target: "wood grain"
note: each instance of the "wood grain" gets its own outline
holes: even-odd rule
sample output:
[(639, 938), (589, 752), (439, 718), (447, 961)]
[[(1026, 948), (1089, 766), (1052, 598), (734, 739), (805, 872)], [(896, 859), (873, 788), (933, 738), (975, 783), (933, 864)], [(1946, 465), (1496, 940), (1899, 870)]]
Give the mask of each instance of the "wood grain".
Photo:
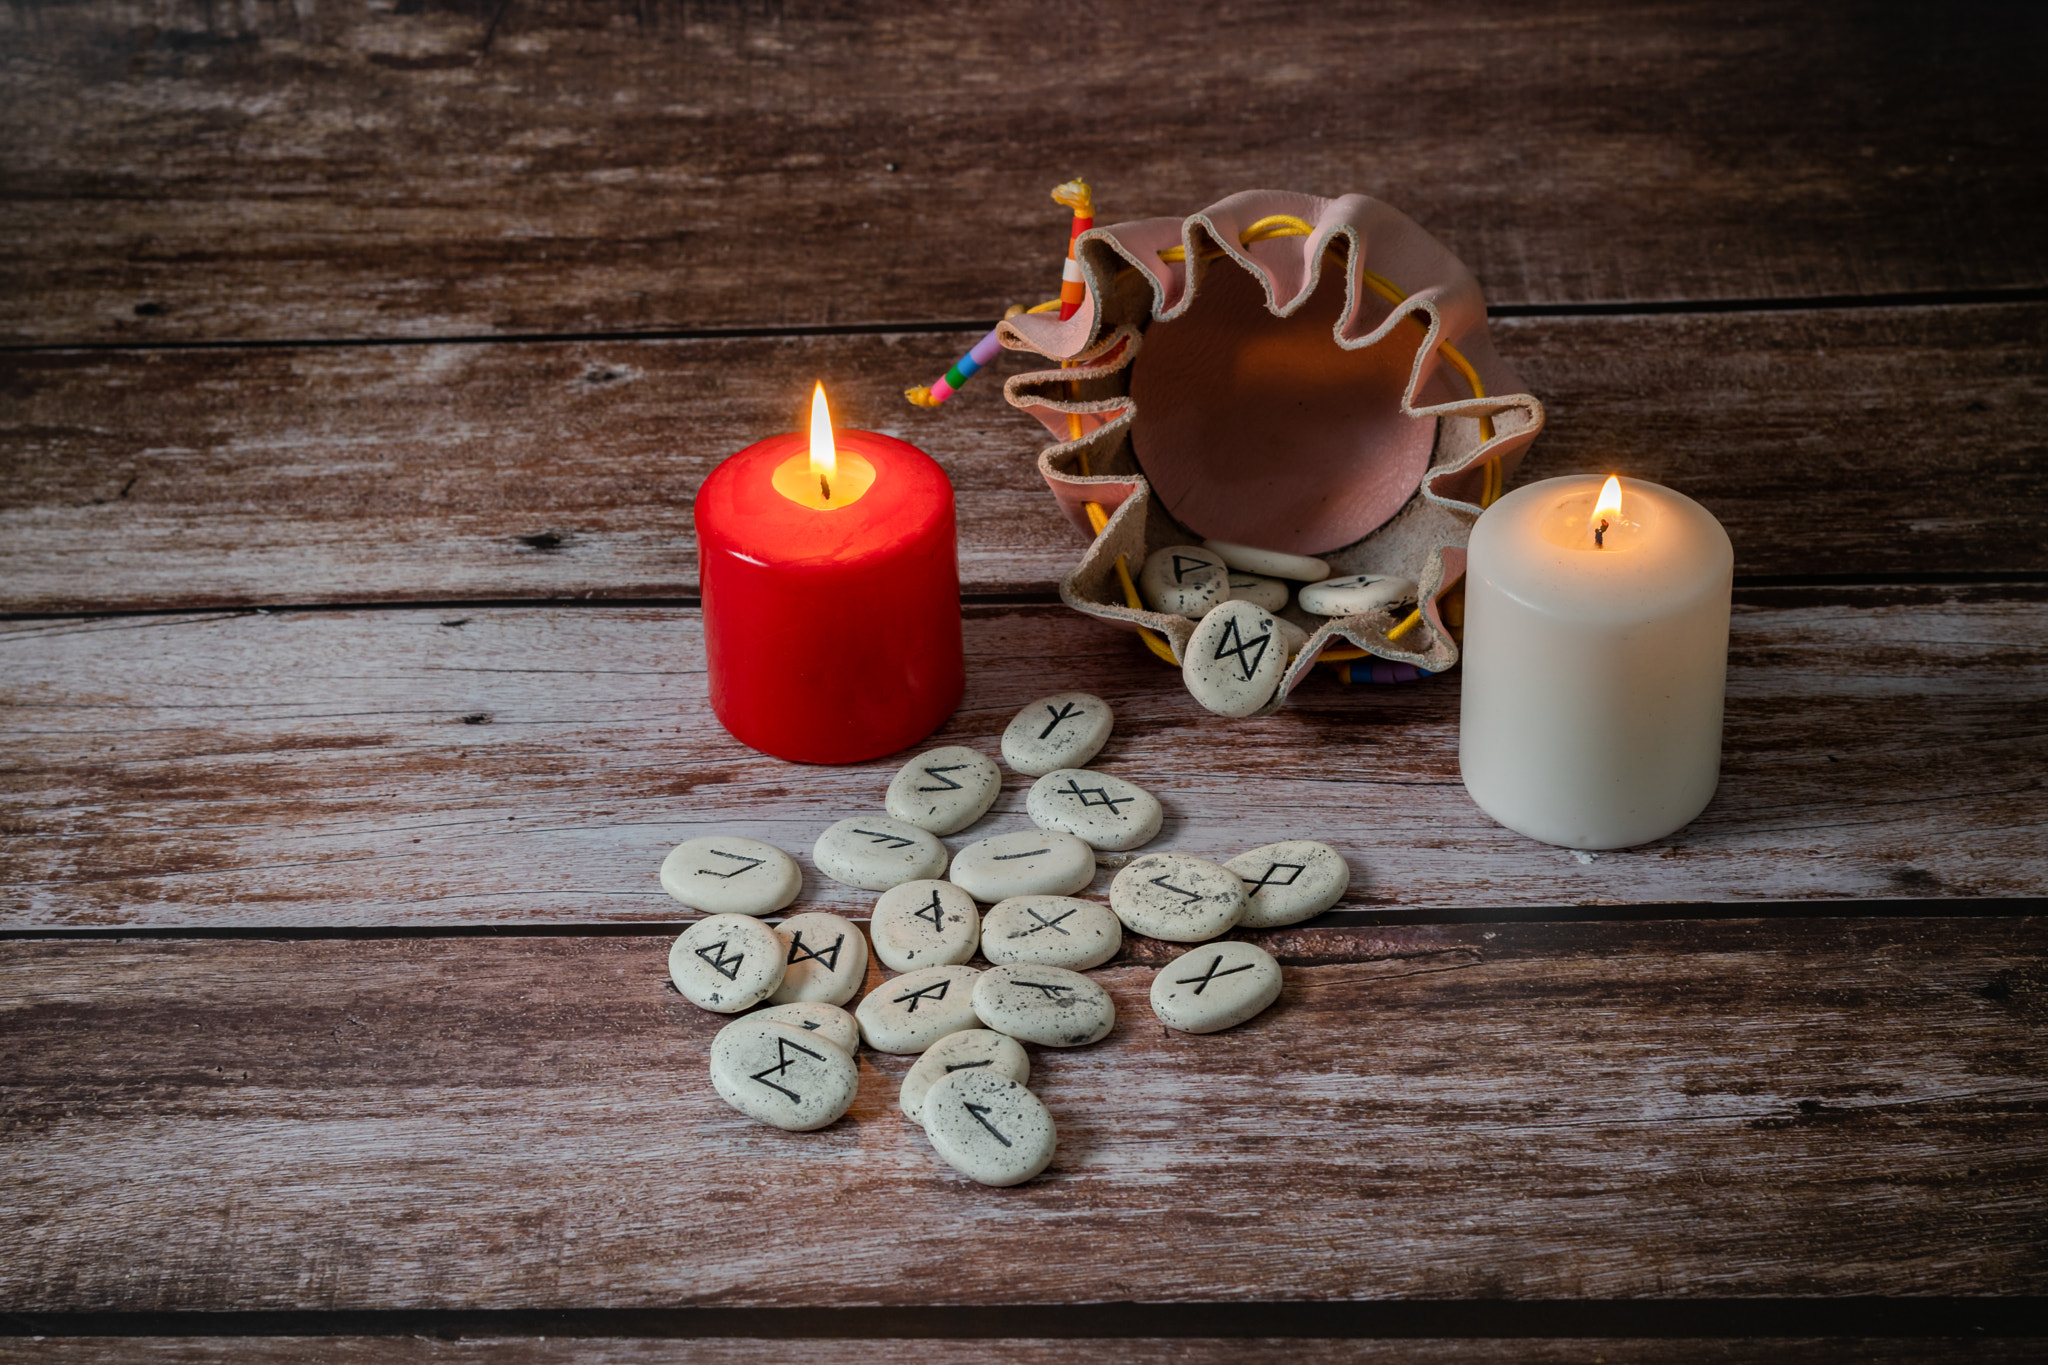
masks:
[(1607, 1361), (1668, 1365), (1728, 1365), (1767, 1359), (1785, 1365), (1853, 1359), (1875, 1365), (1903, 1362), (2038, 1362), (2048, 1339), (1986, 1339), (1756, 1338), (1739, 1341), (1622, 1338), (1325, 1340), (1321, 1339), (958, 1339), (818, 1340), (703, 1338), (673, 1340), (567, 1337), (555, 1332), (546, 1338), (490, 1336), (445, 1340), (419, 1335), (386, 1337), (38, 1338), (31, 1343), (0, 1340), (0, 1364), (79, 1365), (103, 1360), (139, 1365), (211, 1365), (228, 1360), (273, 1365), (302, 1362), (449, 1365), (480, 1361), (580, 1365), (864, 1365), (884, 1353), (892, 1360), (946, 1362), (956, 1365), (1066, 1365), (1075, 1360), (1112, 1360), (1139, 1365), (1341, 1365), (1345, 1362), (1444, 1362), (1527, 1362), (1531, 1365), (1578, 1365)]
[(1098, 186), (1105, 221), (1190, 212), (1250, 187), (1373, 193), (1407, 210), (1462, 257), (1500, 303), (1792, 297), (1986, 288), (2048, 283), (2039, 157), (2048, 119), (2023, 52), (2040, 50), (2037, 7), (1966, 3), (1919, 10), (1586, 0), (1534, 9), (1498, 0), (1402, 0), (1369, 9), (1191, 0), (1132, 12), (1066, 0), (962, 10), (938, 0), (877, 10), (828, 4), (689, 4), (674, 0), (302, 1), (289, 6), (87, 0), (0, 9), (0, 108), (12, 133), (0, 155), (0, 334), (19, 341), (396, 336), (991, 318), (1007, 303), (1050, 296), (1068, 221), (1046, 192), (1080, 171)]
[[(863, 915), (872, 899), (808, 870), (812, 841), (833, 820), (875, 808), (900, 758), (838, 768), (802, 768), (745, 751), (715, 724), (705, 700), (696, 612), (681, 609), (536, 607), (448, 612), (397, 610), (96, 619), (17, 623), (0, 637), (6, 837), (0, 848), (4, 927), (593, 924), (681, 918), (653, 874), (673, 843), (717, 830), (767, 839), (796, 854), (807, 870), (803, 903)], [(1116, 707), (1118, 731), (1097, 763), (1158, 793), (1168, 813), (1158, 846), (1223, 857), (1281, 837), (1320, 837), (1342, 850), (1355, 871), (1346, 907), (1370, 910), (1854, 897), (2037, 896), (2047, 890), (2048, 596), (2039, 589), (1747, 593), (1735, 614), (1722, 788), (1703, 816), (1667, 841), (1586, 861), (1495, 827), (1467, 799), (1456, 772), (1457, 675), (1384, 689), (1314, 680), (1276, 717), (1235, 723), (1209, 714), (1130, 636), (1056, 607), (969, 610), (967, 700), (931, 743), (964, 742), (991, 753), (1016, 709), (1051, 690), (1088, 689)], [(1027, 781), (1011, 773), (992, 814), (948, 844), (1022, 827)]]
[[(826, 380), (844, 425), (878, 427), (922, 444), (946, 466), (959, 494), (963, 584), (970, 593), (1048, 592), (1083, 548), (1034, 471), (1043, 429), (1001, 403), (998, 376), (984, 377), (936, 415), (903, 404), (900, 387), (933, 376), (964, 344), (957, 334), (715, 341), (36, 354), (0, 358), (0, 609), (47, 611), (397, 600), (690, 596), (697, 590), (690, 498), (715, 462), (761, 435), (797, 426), (808, 379)], [(2048, 571), (2048, 455), (2030, 415), (2048, 399), (2048, 305), (2013, 306), (1509, 320), (1497, 326), (1501, 346), (1549, 408), (1552, 420), (1520, 478), (1611, 467), (1687, 490), (1729, 526), (1742, 575)]]
[(1246, 1028), (1207, 1037), (1167, 1034), (1146, 1011), (1150, 968), (1103, 969), (1120, 1021), (1099, 1047), (1035, 1055), (1033, 1083), (1061, 1127), (1049, 1174), (1016, 1190), (986, 1191), (942, 1168), (894, 1106), (907, 1058), (862, 1056), (860, 1093), (847, 1118), (817, 1134), (787, 1135), (740, 1118), (711, 1093), (702, 1068), (720, 1017), (696, 1011), (665, 985), (666, 938), (0, 944), (0, 1052), (10, 1184), (0, 1305), (41, 1311), (986, 1304), (1086, 1301), (2034, 1294), (2048, 1286), (2038, 1214), (2048, 1190), (2048, 996), (2040, 920), (1515, 924), (1351, 931), (1339, 962), (1289, 967), (1281, 1002)]

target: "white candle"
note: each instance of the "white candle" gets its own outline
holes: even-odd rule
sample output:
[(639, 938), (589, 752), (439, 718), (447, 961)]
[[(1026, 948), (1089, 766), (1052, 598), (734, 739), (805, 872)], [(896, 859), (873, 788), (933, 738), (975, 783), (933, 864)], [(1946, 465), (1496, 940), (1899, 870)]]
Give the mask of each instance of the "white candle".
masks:
[(1722, 526), (1700, 505), (1676, 491), (1634, 479), (1620, 485), (1620, 512), (1596, 512), (1604, 485), (1600, 475), (1551, 478), (1516, 490), (1489, 508), (1473, 528), (1466, 577), (1460, 764), (1466, 788), (1483, 810), (1506, 827), (1548, 843), (1583, 849), (1611, 849), (1651, 842), (1684, 826), (1708, 804), (1718, 783), (1733, 552)]

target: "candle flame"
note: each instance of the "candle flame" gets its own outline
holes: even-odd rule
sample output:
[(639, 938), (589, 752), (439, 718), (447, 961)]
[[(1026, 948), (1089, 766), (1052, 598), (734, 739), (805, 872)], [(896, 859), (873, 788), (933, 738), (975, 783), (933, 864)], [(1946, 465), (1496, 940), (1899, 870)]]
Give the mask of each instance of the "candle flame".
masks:
[(811, 412), (810, 439), (810, 460), (811, 472), (818, 481), (826, 502), (831, 500), (831, 482), (837, 473), (837, 459), (830, 416), (822, 383), (815, 386)]
[(1617, 476), (1610, 476), (1606, 481), (1598, 498), (1593, 518), (1613, 520), (1619, 518), (1621, 507), (1621, 488)]
[(1604, 536), (1610, 525), (1620, 519), (1621, 501), (1621, 490), (1618, 477), (1610, 475), (1604, 484), (1589, 522), (1589, 527), (1597, 547), (1604, 547)]

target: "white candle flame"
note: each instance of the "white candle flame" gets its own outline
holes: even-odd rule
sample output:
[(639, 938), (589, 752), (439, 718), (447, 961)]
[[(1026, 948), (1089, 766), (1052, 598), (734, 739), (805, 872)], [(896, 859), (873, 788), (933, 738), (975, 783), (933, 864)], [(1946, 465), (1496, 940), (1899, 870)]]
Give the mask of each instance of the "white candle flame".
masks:
[(1604, 547), (1604, 537), (1611, 524), (1620, 519), (1621, 501), (1621, 491), (1618, 476), (1610, 475), (1604, 485), (1589, 523), (1589, 528), (1597, 546)]
[(836, 450), (826, 396), (820, 381), (815, 387), (812, 405), (810, 435), (810, 465), (813, 476), (817, 478), (826, 501), (831, 501), (831, 482), (837, 473)]

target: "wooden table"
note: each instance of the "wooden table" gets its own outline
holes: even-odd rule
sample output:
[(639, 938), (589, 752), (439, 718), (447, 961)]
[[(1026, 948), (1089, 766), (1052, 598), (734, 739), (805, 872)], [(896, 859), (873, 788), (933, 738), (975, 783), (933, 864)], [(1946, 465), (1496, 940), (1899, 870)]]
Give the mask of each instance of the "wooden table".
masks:
[[(2038, 10), (1622, 3), (958, 7), (477, 0), (77, 3), (0, 10), (0, 334), (0, 693), (7, 703), (0, 1008), (0, 1359), (1068, 1360), (2038, 1359), (2048, 1346), (2048, 933), (2048, 500), (2040, 415), (2048, 373), (2048, 122)], [(903, 406), (1008, 304), (1048, 297), (1067, 223), (1046, 190), (1079, 171), (1110, 220), (1187, 212), (1248, 186), (1370, 192), (1400, 205), (1463, 257), (1487, 288), (1498, 344), (1551, 414), (1522, 478), (1614, 465), (1688, 490), (1726, 522), (1739, 556), (1723, 783), (1703, 817), (1658, 845), (1586, 859), (1509, 834), (1477, 814), (1456, 779), (1457, 677), (1381, 689), (1312, 682), (1280, 716), (1236, 723), (1206, 714), (1132, 639), (1062, 609), (1051, 586), (1082, 548), (1032, 470), (1038, 434), (985, 376), (938, 414)], [(1288, 967), (1280, 1007), (1232, 1034), (1169, 1036), (1144, 1007), (1160, 946), (1138, 939), (1102, 974), (1122, 1013), (1107, 1043), (1035, 1062), (1062, 1144), (1045, 1178), (1002, 1192), (956, 1179), (893, 1109), (906, 1059), (864, 1056), (855, 1110), (826, 1132), (788, 1136), (726, 1111), (703, 1076), (713, 1020), (665, 984), (677, 912), (652, 875), (668, 845), (718, 829), (804, 852), (829, 820), (877, 805), (890, 763), (799, 769), (742, 750), (707, 716), (688, 502), (716, 459), (794, 419), (813, 376), (829, 380), (846, 422), (899, 432), (936, 453), (958, 487), (970, 686), (941, 740), (990, 748), (1013, 709), (1055, 685), (1100, 692), (1119, 712), (1104, 766), (1165, 794), (1165, 847), (1222, 855), (1291, 833), (1336, 843), (1358, 874), (1336, 912), (1264, 939)], [(807, 874), (805, 904), (863, 915), (868, 899)], [(1025, 823), (1014, 775), (983, 832)]]

